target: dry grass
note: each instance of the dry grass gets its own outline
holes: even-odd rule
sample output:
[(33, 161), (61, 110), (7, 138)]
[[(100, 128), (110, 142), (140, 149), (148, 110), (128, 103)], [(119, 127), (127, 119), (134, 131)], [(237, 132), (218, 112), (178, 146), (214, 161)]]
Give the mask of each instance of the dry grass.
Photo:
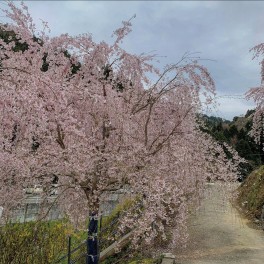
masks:
[(239, 206), (245, 209), (247, 215), (252, 217), (259, 218), (260, 219), (262, 206), (264, 205), (264, 166), (261, 166), (260, 168), (252, 172), (238, 189), (239, 194), (238, 195), (238, 200)]

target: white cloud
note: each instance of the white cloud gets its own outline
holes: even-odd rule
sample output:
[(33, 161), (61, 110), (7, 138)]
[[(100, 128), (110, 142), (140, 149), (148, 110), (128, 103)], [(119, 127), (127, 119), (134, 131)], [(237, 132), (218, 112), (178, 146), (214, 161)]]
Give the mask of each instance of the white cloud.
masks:
[(219, 105), (214, 109), (213, 109), (211, 113), (207, 113), (207, 114), (212, 115), (219, 116), (229, 120), (232, 120), (234, 116), (238, 116), (243, 115), (250, 109), (254, 109), (255, 108), (255, 104), (251, 101), (246, 100), (243, 95), (239, 96), (238, 96), (231, 94), (230, 95), (226, 94), (227, 95), (221, 94), (217, 99), (217, 101)]

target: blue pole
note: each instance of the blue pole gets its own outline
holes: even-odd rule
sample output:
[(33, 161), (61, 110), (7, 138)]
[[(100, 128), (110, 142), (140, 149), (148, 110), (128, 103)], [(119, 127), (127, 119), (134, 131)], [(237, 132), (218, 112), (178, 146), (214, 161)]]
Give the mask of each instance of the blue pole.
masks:
[(89, 217), (88, 235), (87, 244), (87, 251), (86, 264), (98, 264), (99, 259), (98, 246), (98, 239), (97, 235), (98, 229), (98, 216), (96, 213), (92, 213)]

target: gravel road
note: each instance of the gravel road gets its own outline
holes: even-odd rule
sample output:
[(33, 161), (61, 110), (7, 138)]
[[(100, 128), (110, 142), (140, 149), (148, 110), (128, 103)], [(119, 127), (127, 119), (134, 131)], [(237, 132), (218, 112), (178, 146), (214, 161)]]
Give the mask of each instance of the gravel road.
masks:
[(221, 264), (225, 263), (230, 264), (264, 264), (264, 234), (263, 230), (259, 230), (252, 228), (248, 220), (242, 217), (234, 207), (233, 208), (226, 198), (227, 197), (222, 190), (217, 184), (208, 185), (208, 193), (210, 198), (203, 201), (200, 209), (192, 215), (189, 222), (190, 232), (190, 239), (189, 244), (186, 249), (173, 252), (176, 256), (176, 264)]

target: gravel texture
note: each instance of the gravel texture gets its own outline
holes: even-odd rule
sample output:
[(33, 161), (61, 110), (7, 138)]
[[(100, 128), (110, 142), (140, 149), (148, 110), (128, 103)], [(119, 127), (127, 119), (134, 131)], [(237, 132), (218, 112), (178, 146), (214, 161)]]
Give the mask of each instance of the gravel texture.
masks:
[[(253, 228), (251, 223), (241, 215), (239, 213), (229, 202), (223, 188), (217, 184), (210, 184), (207, 189), (207, 194), (208, 198), (202, 201), (200, 209), (189, 218), (189, 226), (190, 240), (187, 248), (173, 252), (176, 256), (176, 263), (183, 264), (222, 264), (224, 263), (233, 264), (237, 263), (242, 264), (264, 264), (264, 234), (263, 230)], [(233, 188), (237, 187), (234, 183)]]

